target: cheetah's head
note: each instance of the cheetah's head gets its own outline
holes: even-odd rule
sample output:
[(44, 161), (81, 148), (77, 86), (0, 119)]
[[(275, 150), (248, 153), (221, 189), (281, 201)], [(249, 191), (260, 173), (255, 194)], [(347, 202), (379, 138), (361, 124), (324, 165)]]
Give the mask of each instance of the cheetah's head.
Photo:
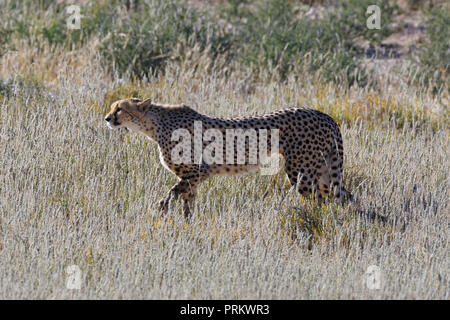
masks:
[(107, 122), (107, 126), (111, 129), (117, 129), (123, 127), (139, 131), (146, 108), (151, 105), (151, 100), (147, 99), (143, 101), (139, 99), (135, 98), (130, 98), (117, 101), (112, 104), (110, 112), (106, 115), (105, 120)]

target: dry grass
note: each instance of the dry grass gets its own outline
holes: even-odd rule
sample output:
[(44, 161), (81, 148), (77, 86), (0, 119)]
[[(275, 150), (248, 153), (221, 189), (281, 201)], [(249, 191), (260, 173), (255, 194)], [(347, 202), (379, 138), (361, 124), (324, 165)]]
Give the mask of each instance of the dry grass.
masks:
[[(437, 96), (388, 82), (378, 91), (319, 84), (309, 78), (279, 82), (264, 74), (255, 81), (243, 70), (227, 77), (213, 68), (207, 58), (193, 51), (185, 61), (168, 65), (165, 76), (142, 81), (130, 81), (111, 77), (103, 68), (90, 44), (73, 52), (25, 47), (0, 59), (0, 79), (12, 79), (10, 87), (0, 95), (0, 284), (0, 299), (87, 299), (126, 298), (177, 299), (449, 299), (448, 219), (449, 179), (449, 131), (445, 92)], [(156, 203), (176, 181), (175, 177), (160, 165), (156, 145), (143, 137), (127, 131), (109, 131), (102, 118), (111, 101), (130, 95), (144, 97), (167, 103), (185, 102), (203, 113), (226, 116), (262, 113), (291, 105), (308, 106), (328, 112), (341, 124), (345, 147), (345, 184), (358, 200), (344, 208), (330, 203), (317, 207), (291, 190), (283, 172), (271, 177), (261, 175), (213, 178), (201, 185), (192, 220), (187, 222), (175, 208), (167, 217), (156, 212)], [(83, 273), (81, 290), (67, 290), (65, 268), (77, 264)], [(380, 290), (367, 289), (364, 273), (370, 265), (380, 266), (383, 275)]]

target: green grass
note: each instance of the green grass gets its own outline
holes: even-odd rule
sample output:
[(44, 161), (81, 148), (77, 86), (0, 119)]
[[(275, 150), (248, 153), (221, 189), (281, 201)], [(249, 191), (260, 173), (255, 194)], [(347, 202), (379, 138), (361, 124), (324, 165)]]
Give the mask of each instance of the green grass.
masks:
[[(255, 2), (227, 2), (205, 7), (195, 6), (181, 0), (139, 2), (139, 8), (127, 10), (122, 0), (95, 2), (89, 1), (81, 7), (81, 30), (71, 30), (66, 27), (67, 14), (63, 6), (50, 2), (34, 3), (22, 0), (21, 5), (11, 1), (4, 2), (0, 32), (0, 56), (9, 50), (19, 50), (18, 39), (42, 51), (47, 45), (56, 50), (75, 50), (87, 45), (96, 47), (108, 71), (122, 76), (141, 77), (164, 72), (168, 62), (173, 60), (182, 61), (186, 60), (191, 50), (195, 49), (212, 59), (210, 64), (226, 64), (227, 71), (247, 69), (255, 75), (262, 74), (268, 69), (272, 70), (272, 75), (282, 80), (295, 75), (301, 82), (305, 73), (313, 75), (321, 82), (333, 82), (341, 85), (378, 86), (376, 78), (365, 67), (363, 42), (376, 47), (387, 37), (397, 30), (392, 27), (394, 16), (402, 12), (393, 1), (360, 1), (346, 0), (326, 9), (321, 19), (313, 20), (302, 15), (302, 8), (296, 1), (272, 0), (262, 0)], [(435, 92), (447, 84), (448, 70), (448, 5), (430, 10), (427, 20), (427, 37), (411, 57), (415, 65), (414, 78), (420, 86), (432, 87)], [(369, 4), (378, 4), (382, 13), (381, 30), (369, 30), (366, 26), (366, 9)]]
[(435, 93), (441, 90), (449, 92), (449, 83), (450, 69), (449, 65), (450, 57), (449, 43), (450, 31), (450, 8), (447, 4), (445, 7), (431, 10), (428, 14), (426, 25), (426, 32), (427, 36), (420, 47), (418, 52), (412, 55), (412, 60), (415, 68), (416, 76), (413, 80), (423, 86), (427, 86), (432, 88)]

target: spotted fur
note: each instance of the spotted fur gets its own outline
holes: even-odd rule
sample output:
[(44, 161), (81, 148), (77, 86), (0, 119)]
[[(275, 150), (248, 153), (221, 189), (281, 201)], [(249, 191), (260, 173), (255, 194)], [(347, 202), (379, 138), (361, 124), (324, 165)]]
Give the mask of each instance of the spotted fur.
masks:
[[(248, 153), (250, 146), (259, 146), (250, 138), (236, 142), (235, 149), (240, 143), (245, 145), (245, 162), (241, 164), (234, 163), (230, 164), (208, 164), (204, 162), (174, 163), (171, 158), (171, 152), (178, 142), (172, 140), (172, 134), (174, 130), (182, 128), (188, 130), (194, 136), (194, 121), (201, 121), (203, 131), (213, 128), (217, 129), (225, 135), (225, 129), (267, 129), (267, 137), (268, 153), (278, 152), (285, 158), (285, 171), (290, 182), (304, 197), (313, 194), (320, 200), (327, 196), (332, 195), (343, 203), (350, 195), (343, 186), (343, 144), (341, 134), (337, 125), (331, 117), (317, 110), (298, 108), (291, 108), (260, 116), (226, 119), (211, 117), (199, 113), (185, 105), (166, 105), (154, 104), (148, 99), (144, 101), (135, 98), (121, 100), (112, 104), (110, 113), (105, 118), (110, 128), (126, 127), (144, 134), (157, 143), (159, 147), (161, 162), (165, 167), (177, 175), (179, 182), (173, 186), (166, 197), (160, 201), (160, 209), (167, 212), (169, 201), (173, 198), (181, 198), (183, 202), (183, 209), (185, 214), (189, 214), (189, 207), (196, 194), (197, 186), (211, 175), (226, 174), (237, 174), (253, 170), (261, 164), (261, 159), (255, 164), (249, 162)], [(279, 129), (279, 150), (273, 150), (271, 144), (271, 129)], [(226, 148), (224, 143), (224, 153), (226, 156)], [(203, 147), (208, 144), (204, 140)], [(238, 153), (234, 152), (235, 160)]]

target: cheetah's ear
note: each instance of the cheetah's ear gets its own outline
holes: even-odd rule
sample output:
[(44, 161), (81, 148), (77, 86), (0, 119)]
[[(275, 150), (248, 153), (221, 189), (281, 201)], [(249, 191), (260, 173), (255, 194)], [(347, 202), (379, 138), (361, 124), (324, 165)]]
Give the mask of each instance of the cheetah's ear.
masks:
[(143, 109), (149, 106), (151, 106), (152, 102), (151, 103), (151, 99), (146, 99), (143, 101), (138, 103), (137, 105), (138, 107)]

